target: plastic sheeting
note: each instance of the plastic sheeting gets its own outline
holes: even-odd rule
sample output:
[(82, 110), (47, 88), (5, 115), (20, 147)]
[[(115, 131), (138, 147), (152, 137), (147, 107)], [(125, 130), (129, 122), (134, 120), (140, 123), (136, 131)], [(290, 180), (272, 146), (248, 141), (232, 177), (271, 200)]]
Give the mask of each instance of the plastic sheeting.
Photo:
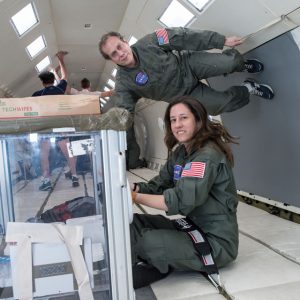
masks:
[[(58, 96), (47, 96), (12, 99), (0, 99), (0, 104), (5, 102), (12, 106), (14, 102), (22, 103), (22, 101), (27, 108), (30, 104), (30, 100), (35, 106), (38, 100), (40, 107), (34, 110), (42, 110), (38, 117), (29, 115), (23, 116), (14, 116), (18, 113), (13, 112), (9, 115), (3, 112), (0, 112), (0, 134), (15, 134), (39, 132), (46, 133), (52, 133), (54, 128), (61, 128), (70, 127), (75, 128), (75, 132), (85, 131), (114, 130), (119, 131), (123, 131), (130, 127), (133, 121), (133, 117), (131, 113), (124, 109), (114, 107), (104, 114), (100, 114), (100, 107), (98, 110), (99, 100), (98, 96), (91, 96), (81, 95), (69, 96), (62, 95)], [(71, 111), (73, 109), (72, 105), (77, 105), (81, 99), (88, 100), (83, 97), (89, 97), (89, 103), (94, 102), (92, 106), (87, 110), (83, 103), (81, 107), (76, 107), (75, 112)], [(61, 115), (61, 105), (58, 105), (58, 101), (63, 99), (64, 106), (67, 103), (70, 109), (70, 116), (68, 114), (69, 110), (66, 110), (65, 115)], [(51, 102), (48, 103), (48, 112), (51, 107), (51, 116), (47, 115), (47, 107), (45, 108), (46, 99), (51, 98)], [(53, 110), (53, 106), (57, 105), (57, 116)], [(97, 111), (95, 111), (95, 103), (97, 103)], [(79, 113), (84, 110), (84, 114)], [(4, 109), (2, 104), (2, 111), (4, 111)]]

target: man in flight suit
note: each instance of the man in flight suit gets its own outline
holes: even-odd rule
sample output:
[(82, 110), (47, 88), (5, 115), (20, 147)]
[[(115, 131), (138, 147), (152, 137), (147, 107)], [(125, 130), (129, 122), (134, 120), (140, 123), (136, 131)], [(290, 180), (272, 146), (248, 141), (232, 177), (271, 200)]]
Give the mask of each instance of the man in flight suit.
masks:
[[(191, 95), (200, 101), (205, 107), (210, 115), (215, 115), (236, 110), (248, 104), (250, 94), (268, 99), (272, 99), (274, 95), (272, 89), (264, 84), (259, 84), (249, 78), (240, 86), (234, 86), (222, 92), (214, 90), (199, 80), (237, 71), (247, 71), (251, 73), (257, 73), (263, 70), (263, 64), (256, 60), (244, 60), (241, 54), (236, 49), (227, 49), (221, 53), (209, 53), (204, 50), (217, 49), (223, 49), (224, 46), (233, 47), (243, 43), (239, 37), (226, 37), (216, 32), (195, 30), (184, 28), (167, 28), (158, 30), (142, 38), (130, 47), (120, 34), (116, 32), (111, 32), (103, 35), (99, 43), (99, 49), (104, 58), (112, 61), (118, 65), (115, 93), (112, 99), (117, 107), (126, 109), (132, 113), (138, 100), (143, 97), (155, 100), (170, 102), (174, 96)], [(127, 137), (128, 154), (131, 161), (139, 161), (139, 148), (133, 134), (129, 140)], [(138, 151), (131, 151), (131, 146)]]

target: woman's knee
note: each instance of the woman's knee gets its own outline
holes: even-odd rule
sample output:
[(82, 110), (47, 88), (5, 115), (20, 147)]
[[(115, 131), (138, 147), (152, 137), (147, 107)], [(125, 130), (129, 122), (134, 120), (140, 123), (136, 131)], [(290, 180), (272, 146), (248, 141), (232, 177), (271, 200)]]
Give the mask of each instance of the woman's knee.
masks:
[(139, 238), (136, 245), (137, 251), (141, 254), (146, 255), (153, 254), (157, 252), (162, 252), (164, 247), (163, 238), (162, 240), (162, 235), (158, 233), (158, 230), (145, 230)]

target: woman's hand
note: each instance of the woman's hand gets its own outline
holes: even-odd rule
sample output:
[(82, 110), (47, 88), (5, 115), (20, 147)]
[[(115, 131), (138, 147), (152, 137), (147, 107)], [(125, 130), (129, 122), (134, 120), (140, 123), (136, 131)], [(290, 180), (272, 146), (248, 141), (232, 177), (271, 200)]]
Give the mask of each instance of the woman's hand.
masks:
[(131, 191), (132, 201), (134, 204), (136, 202), (137, 192), (133, 191)]

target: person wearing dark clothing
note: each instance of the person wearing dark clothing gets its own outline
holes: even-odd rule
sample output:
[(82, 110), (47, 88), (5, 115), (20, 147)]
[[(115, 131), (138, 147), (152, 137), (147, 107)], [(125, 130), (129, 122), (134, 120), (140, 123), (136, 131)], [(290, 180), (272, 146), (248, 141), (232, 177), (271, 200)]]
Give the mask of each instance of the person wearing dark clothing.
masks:
[[(233, 261), (238, 255), (238, 227), (236, 214), (238, 202), (236, 187), (232, 169), (234, 159), (228, 143), (236, 143), (234, 139), (220, 123), (210, 120), (204, 106), (192, 96), (181, 96), (171, 102), (166, 111), (164, 120), (166, 128), (165, 142), (169, 152), (168, 160), (157, 176), (152, 179), (147, 183), (143, 182), (131, 184), (133, 202), (165, 211), (170, 216), (179, 214), (184, 216), (205, 234), (210, 246), (212, 255), (218, 268), (222, 267)], [(205, 272), (206, 270), (192, 242), (187, 233), (176, 229), (173, 221), (161, 215), (135, 214), (131, 226), (131, 237), (133, 268), (134, 279), (144, 266), (145, 273), (156, 272), (156, 276), (152, 276), (149, 280), (137, 280), (136, 286), (140, 287), (163, 277), (171, 270), (192, 270)]]
[[(239, 37), (226, 37), (216, 32), (195, 30), (184, 28), (167, 28), (158, 30), (142, 38), (130, 47), (120, 34), (116, 32), (111, 32), (103, 35), (99, 44), (99, 49), (105, 59), (109, 59), (118, 65), (115, 93), (112, 99), (117, 107), (125, 108), (133, 113), (137, 101), (142, 97), (160, 101), (169, 102), (172, 97), (183, 95), (191, 95), (202, 102), (210, 115), (215, 115), (236, 110), (248, 104), (250, 94), (269, 99), (273, 99), (274, 93), (268, 85), (258, 83), (251, 79), (247, 79), (242, 86), (234, 86), (225, 91), (218, 91), (214, 90), (200, 80), (228, 73), (246, 71), (250, 73), (257, 73), (263, 71), (263, 64), (255, 59), (245, 61), (240, 53), (234, 49), (227, 49), (221, 53), (205, 52), (211, 49), (223, 49), (224, 46), (233, 47), (243, 43)], [(137, 141), (129, 140), (128, 146), (133, 145)]]
[(32, 95), (33, 97), (37, 96), (52, 95), (61, 95), (65, 94), (66, 89), (67, 85), (67, 81), (65, 79), (61, 79), (57, 85), (54, 85), (54, 83), (55, 77), (53, 73), (48, 71), (44, 71), (38, 76), (42, 82), (44, 86), (44, 88), (33, 93)]
[[(54, 86), (55, 76), (52, 72), (46, 71), (42, 72), (39, 77), (43, 84), (44, 88), (33, 93), (32, 95), (33, 97), (50, 95), (62, 95), (65, 93), (67, 86), (67, 73), (64, 61), (64, 56), (68, 53), (63, 51), (59, 51), (56, 55), (58, 59), (61, 72), (61, 78), (58, 85)], [(50, 168), (49, 164), (50, 142), (48, 138), (45, 138), (40, 140), (41, 162), (42, 175), (41, 184), (39, 190), (43, 191), (47, 191), (52, 189), (52, 185), (50, 179)], [(71, 171), (72, 187), (79, 187), (79, 180), (76, 174), (76, 157), (69, 157), (66, 144), (69, 142), (69, 139), (63, 138), (57, 142), (60, 148), (67, 160)]]

